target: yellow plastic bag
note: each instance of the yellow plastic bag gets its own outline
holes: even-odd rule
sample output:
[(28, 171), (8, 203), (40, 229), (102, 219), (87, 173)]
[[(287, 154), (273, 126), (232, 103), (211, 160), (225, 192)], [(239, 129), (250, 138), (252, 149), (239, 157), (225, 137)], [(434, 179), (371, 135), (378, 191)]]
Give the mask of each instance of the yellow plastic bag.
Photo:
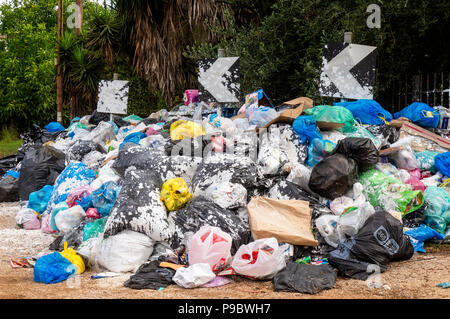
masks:
[(160, 199), (165, 205), (169, 211), (173, 211), (177, 210), (181, 208), (188, 202), (189, 202), (192, 196), (189, 191), (188, 187), (185, 181), (181, 178), (174, 178), (176, 179), (171, 179), (165, 182), (162, 187)]
[(64, 251), (60, 253), (63, 257), (67, 259), (74, 265), (76, 270), (76, 274), (80, 274), (84, 273), (85, 269), (85, 264), (81, 256), (77, 254), (73, 248), (68, 248), (68, 244), (66, 241), (64, 244)]
[(181, 140), (185, 138), (191, 138), (203, 135), (207, 134), (206, 133), (203, 127), (200, 125), (194, 122), (183, 120), (179, 120), (171, 124), (170, 131), (170, 135), (172, 140)]

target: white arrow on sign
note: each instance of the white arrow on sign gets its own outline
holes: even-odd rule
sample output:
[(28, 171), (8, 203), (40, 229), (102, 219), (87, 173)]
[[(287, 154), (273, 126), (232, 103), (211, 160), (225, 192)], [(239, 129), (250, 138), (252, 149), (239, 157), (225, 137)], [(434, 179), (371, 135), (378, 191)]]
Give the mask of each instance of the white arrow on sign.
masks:
[(208, 70), (200, 70), (199, 75), (199, 83), (219, 102), (240, 102), (237, 98), (223, 83), (224, 79), (223, 76), (240, 57), (228, 57), (226, 58), (220, 58), (216, 60)]
[(376, 47), (361, 45), (350, 44), (348, 46), (324, 66), (324, 72), (337, 88), (343, 97), (352, 97), (356, 99), (364, 98), (368, 98), (368, 96), (372, 96), (371, 87), (362, 87), (358, 81), (353, 76), (349, 71), (377, 48)]

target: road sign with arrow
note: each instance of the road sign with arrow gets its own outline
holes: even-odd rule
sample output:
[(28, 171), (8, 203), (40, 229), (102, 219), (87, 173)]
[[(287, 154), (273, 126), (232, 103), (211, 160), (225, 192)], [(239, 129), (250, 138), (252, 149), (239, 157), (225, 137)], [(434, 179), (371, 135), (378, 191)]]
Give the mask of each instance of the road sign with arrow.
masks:
[(224, 57), (226, 58), (208, 59), (203, 59), (199, 60), (199, 73), (198, 77), (199, 85), (199, 102), (205, 102), (209, 103), (213, 102), (226, 103), (232, 103), (239, 102), (240, 95), (239, 72), (239, 57)]
[(326, 43), (323, 52), (323, 62), (319, 88), (320, 95), (330, 97), (354, 99), (373, 99), (374, 86), (375, 82), (376, 47), (347, 43)]

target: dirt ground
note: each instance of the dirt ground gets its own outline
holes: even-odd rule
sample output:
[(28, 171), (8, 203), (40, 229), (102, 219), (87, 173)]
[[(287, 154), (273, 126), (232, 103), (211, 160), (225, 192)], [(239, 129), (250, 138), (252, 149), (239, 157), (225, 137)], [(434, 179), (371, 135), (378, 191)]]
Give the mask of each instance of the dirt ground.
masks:
[(254, 281), (237, 276), (233, 276), (233, 283), (217, 288), (203, 288), (187, 290), (174, 285), (168, 287), (161, 291), (145, 290), (135, 290), (123, 287), (123, 282), (128, 279), (131, 273), (112, 278), (99, 279), (95, 280), (89, 277), (97, 272), (87, 271), (81, 275), (62, 283), (49, 285), (33, 282), (33, 269), (12, 269), (9, 264), (10, 259), (37, 255), (41, 252), (47, 250), (49, 244), (54, 240), (52, 236), (43, 234), (40, 230), (34, 231), (21, 230), (16, 227), (14, 218), (18, 210), (18, 204), (0, 204), (0, 299), (213, 299), (309, 299), (313, 298), (332, 299), (450, 299), (450, 289), (436, 288), (437, 284), (450, 281), (450, 247), (429, 247), (426, 254), (416, 254), (408, 261), (391, 263), (387, 271), (381, 275), (381, 281), (389, 287), (381, 288), (369, 288), (365, 281), (361, 281), (339, 277), (334, 288), (315, 295), (309, 295), (297, 293), (277, 293), (273, 291), (272, 281), (260, 282)]

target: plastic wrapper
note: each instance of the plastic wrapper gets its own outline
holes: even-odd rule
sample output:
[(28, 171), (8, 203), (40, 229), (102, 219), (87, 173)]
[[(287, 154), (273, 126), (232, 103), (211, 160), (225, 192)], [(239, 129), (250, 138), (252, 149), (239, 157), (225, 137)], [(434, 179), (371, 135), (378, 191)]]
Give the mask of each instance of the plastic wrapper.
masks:
[(371, 204), (367, 202), (354, 210), (350, 210), (340, 215), (339, 217), (337, 230), (340, 238), (345, 240), (345, 236), (355, 236), (370, 216), (372, 216), (375, 212), (375, 210)]
[(359, 181), (364, 187), (364, 194), (371, 204), (375, 207), (380, 207), (388, 211), (393, 210), (402, 212), (403, 215), (413, 212), (421, 207), (424, 203), (423, 194), (421, 191), (413, 191), (406, 185), (399, 180), (393, 177), (376, 170), (370, 170), (361, 174)]
[(198, 196), (193, 198), (185, 207), (175, 212), (169, 213), (169, 223), (174, 225), (175, 231), (173, 235), (169, 240), (169, 244), (173, 249), (177, 249), (182, 243), (186, 234), (190, 232), (195, 233), (200, 230), (201, 226), (209, 225), (213, 227), (217, 227), (232, 237), (232, 246), (231, 251), (232, 255), (242, 244), (247, 244), (251, 238), (251, 233), (247, 224), (243, 222), (237, 214), (230, 210), (223, 208), (202, 196)]
[(313, 167), (322, 160), (327, 157), (331, 155), (332, 152), (336, 145), (334, 144), (330, 141), (319, 139), (316, 138), (311, 141), (308, 147), (308, 158), (306, 162), (307, 166)]
[(208, 264), (210, 268), (213, 272), (217, 273), (225, 269), (231, 261), (231, 255), (230, 251), (232, 243), (232, 239), (230, 235), (224, 232), (219, 227), (203, 226), (200, 230), (193, 235), (189, 241), (187, 253), (188, 257), (189, 265), (202, 264)]
[(128, 169), (125, 175), (122, 188), (105, 225), (105, 230), (104, 234), (105, 238), (112, 236), (124, 230), (130, 230), (145, 234), (154, 241), (166, 241), (172, 237), (173, 231), (168, 222), (166, 209), (160, 198), (160, 190), (163, 183), (155, 171), (149, 170)]
[(241, 207), (245, 207), (247, 204), (247, 190), (240, 184), (235, 184), (228, 182), (224, 182), (217, 185), (213, 184), (206, 189), (205, 193), (205, 197), (225, 209), (235, 209)]
[(91, 238), (98, 237), (104, 230), (104, 226), (106, 222), (107, 218), (108, 217), (104, 217), (102, 218), (97, 220), (93, 222), (86, 224), (83, 231), (83, 241), (87, 241)]
[(216, 276), (212, 271), (209, 264), (205, 263), (199, 263), (194, 265), (193, 265), (186, 268), (182, 267), (178, 269), (172, 279), (176, 284), (184, 288), (196, 288), (201, 286), (213, 280)]
[(192, 196), (186, 183), (182, 178), (174, 178), (176, 179), (171, 179), (165, 182), (162, 187), (161, 192), (161, 200), (165, 205), (168, 210), (171, 211), (177, 210), (183, 207), (192, 197)]
[(335, 248), (339, 245), (341, 239), (337, 230), (339, 220), (339, 216), (333, 215), (327, 214), (329, 215), (323, 215), (319, 217), (315, 220), (315, 224), (322, 237), (323, 237), (327, 244)]
[(266, 238), (264, 239), (257, 240), (246, 245), (241, 246), (234, 256), (231, 266), (236, 272), (238, 274), (254, 279), (266, 280), (271, 279), (279, 272), (286, 267), (285, 257), (283, 253), (283, 249), (279, 247), (278, 242), (275, 238)]
[(433, 151), (425, 151), (421, 152), (418, 152), (415, 154), (419, 164), (421, 170), (429, 171), (433, 173), (437, 172), (435, 165), (435, 157), (440, 153)]
[(320, 133), (322, 137), (322, 139), (331, 141), (332, 143), (337, 144), (338, 144), (339, 141), (346, 138), (346, 136), (342, 133), (336, 130), (332, 130), (328, 131), (321, 131)]
[(348, 158), (341, 154), (334, 154), (318, 163), (313, 169), (311, 175), (309, 183), (309, 188), (314, 192), (324, 197), (332, 200), (345, 194), (350, 187), (357, 181), (359, 170), (356, 162), (352, 159)]

